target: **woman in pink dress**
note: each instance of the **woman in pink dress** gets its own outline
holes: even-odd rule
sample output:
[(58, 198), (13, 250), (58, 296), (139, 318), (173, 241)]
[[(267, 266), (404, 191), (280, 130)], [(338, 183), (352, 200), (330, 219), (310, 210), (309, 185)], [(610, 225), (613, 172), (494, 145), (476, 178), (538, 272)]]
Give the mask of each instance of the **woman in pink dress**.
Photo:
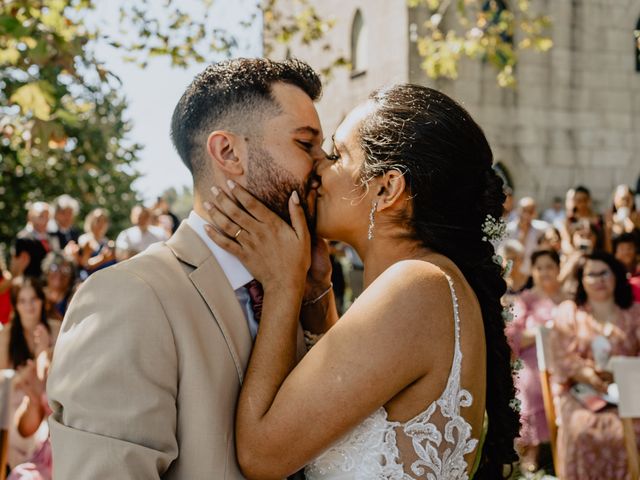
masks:
[(521, 359), (523, 366), (516, 380), (521, 409), (522, 428), (518, 442), (522, 471), (531, 472), (538, 470), (538, 459), (539, 445), (549, 441), (549, 436), (544, 407), (535, 346), (535, 338), (538, 327), (550, 323), (558, 304), (565, 299), (558, 277), (560, 270), (560, 259), (556, 251), (550, 250), (537, 250), (531, 256), (533, 287), (518, 295), (514, 301), (514, 320), (507, 324), (506, 333), (515, 357)]
[[(589, 385), (599, 392), (605, 393), (612, 380), (611, 373), (603, 370), (607, 358), (594, 359), (592, 343), (598, 337), (597, 343), (605, 344), (611, 355), (640, 356), (640, 304), (633, 304), (630, 287), (626, 280), (624, 266), (610, 254), (597, 252), (586, 256), (579, 263), (577, 273), (578, 287), (574, 301), (564, 302), (558, 309), (554, 330), (555, 350), (554, 381), (558, 384), (560, 393), (555, 402), (560, 421), (558, 444), (560, 478), (567, 480), (623, 480), (627, 478), (627, 461), (623, 439), (623, 427), (616, 407), (611, 405), (595, 411), (584, 406), (570, 393), (570, 387), (579, 383)], [(636, 434), (640, 439), (640, 422), (635, 422)]]

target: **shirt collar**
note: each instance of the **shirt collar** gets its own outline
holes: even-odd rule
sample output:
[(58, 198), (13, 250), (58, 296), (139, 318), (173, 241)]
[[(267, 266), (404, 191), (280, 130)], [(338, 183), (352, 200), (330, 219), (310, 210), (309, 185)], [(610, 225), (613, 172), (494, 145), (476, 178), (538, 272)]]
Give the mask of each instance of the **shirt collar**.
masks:
[(187, 223), (210, 249), (226, 276), (233, 290), (237, 290), (238, 288), (242, 287), (254, 279), (253, 275), (248, 271), (238, 258), (218, 246), (206, 233), (205, 226), (208, 222), (198, 215), (195, 211), (191, 211), (187, 221)]
[(32, 234), (36, 239), (41, 240), (45, 239), (48, 236), (45, 234), (43, 234), (35, 230), (35, 229), (31, 223), (27, 223), (26, 227), (26, 231)]

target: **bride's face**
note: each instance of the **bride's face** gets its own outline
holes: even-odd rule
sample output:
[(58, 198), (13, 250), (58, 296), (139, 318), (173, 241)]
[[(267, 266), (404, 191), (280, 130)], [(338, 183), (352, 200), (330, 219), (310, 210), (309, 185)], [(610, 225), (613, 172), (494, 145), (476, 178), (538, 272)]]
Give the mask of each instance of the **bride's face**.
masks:
[(360, 172), (365, 156), (364, 152), (360, 146), (358, 135), (359, 128), (363, 120), (371, 111), (374, 103), (368, 102), (354, 109), (346, 118), (337, 129), (333, 137), (333, 150), (329, 153), (328, 158), (322, 161), (317, 168), (317, 172), (321, 179), (321, 185), (318, 190), (316, 213), (316, 230), (319, 236), (329, 239), (342, 241), (352, 244), (367, 233), (372, 193), (367, 191), (360, 183)]

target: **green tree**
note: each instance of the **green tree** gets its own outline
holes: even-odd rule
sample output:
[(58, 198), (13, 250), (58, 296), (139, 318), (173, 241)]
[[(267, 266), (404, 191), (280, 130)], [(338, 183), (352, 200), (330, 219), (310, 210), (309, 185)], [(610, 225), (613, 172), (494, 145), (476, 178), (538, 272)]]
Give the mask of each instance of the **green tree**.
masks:
[[(7, 242), (24, 223), (26, 203), (38, 199), (49, 199), (61, 193), (68, 193), (80, 199), (85, 210), (100, 205), (113, 212), (113, 231), (124, 226), (130, 206), (138, 200), (130, 185), (139, 176), (134, 167), (140, 147), (127, 136), (131, 126), (125, 121), (126, 101), (119, 93), (120, 81), (93, 53), (96, 42), (107, 42), (121, 50), (126, 59), (145, 67), (150, 57), (167, 57), (176, 68), (233, 53), (238, 42), (229, 30), (211, 27), (213, 0), (197, 0), (187, 9), (178, 0), (120, 0), (120, 30), (104, 29), (101, 21), (92, 26), (89, 21), (97, 0), (1, 0), (0, 5), (0, 212), (0, 243)], [(417, 40), (424, 59), (423, 69), (431, 76), (456, 78), (459, 59), (466, 56), (490, 61), (497, 68), (499, 84), (506, 86), (514, 83), (513, 71), (519, 50), (527, 48), (548, 49), (552, 42), (543, 34), (550, 21), (546, 17), (531, 15), (528, 0), (408, 0), (409, 7), (429, 9), (429, 17)], [(319, 16), (311, 0), (259, 0), (257, 8), (242, 26), (262, 22), (264, 51), (267, 56), (278, 42), (322, 42), (335, 20)], [(328, 59), (324, 74), (348, 62), (330, 51), (329, 44), (324, 44)], [(453, 15), (458, 23), (444, 30), (441, 20), (447, 14)], [(162, 16), (151, 6), (162, 6)]]
[[(530, 0), (407, 0), (411, 8), (427, 8), (428, 18), (424, 23), (417, 37), (418, 50), (423, 59), (422, 67), (430, 78), (457, 78), (459, 61), (464, 57), (488, 62), (496, 68), (497, 83), (503, 87), (515, 85), (515, 69), (520, 51), (531, 49), (545, 53), (554, 45), (546, 33), (552, 21), (548, 16), (532, 13)], [(452, 22), (443, 22), (445, 18), (451, 18)]]
[(118, 94), (118, 82), (92, 55), (88, 47), (93, 37), (78, 19), (80, 11), (88, 6), (88, 2), (17, 0), (4, 0), (0, 7), (0, 127), (0, 242), (8, 242), (25, 223), (26, 205), (33, 200), (49, 200), (62, 193), (69, 193), (81, 201), (85, 213), (90, 208), (102, 206), (111, 211), (114, 230), (126, 223), (129, 209), (137, 199), (130, 185), (137, 177), (135, 163), (140, 146), (126, 138), (130, 127), (125, 120), (126, 101)]
[[(49, 200), (62, 193), (68, 193), (82, 201), (83, 213), (100, 205), (112, 212), (112, 233), (126, 226), (129, 209), (139, 199), (131, 184), (138, 176), (135, 166), (140, 146), (127, 137), (131, 126), (125, 121), (126, 101), (119, 93), (120, 80), (92, 53), (97, 42), (108, 42), (122, 51), (127, 60), (136, 62), (143, 68), (152, 57), (168, 57), (173, 65), (179, 67), (233, 52), (237, 42), (228, 30), (211, 28), (212, 0), (200, 0), (201, 12), (186, 11), (178, 1), (164, 0), (128, 2), (121, 0), (119, 30), (104, 28), (99, 20), (94, 27), (88, 21), (96, 5), (95, 0), (3, 0), (0, 4), (0, 212), (0, 244), (8, 242), (24, 224), (27, 204), (35, 200)], [(328, 27), (303, 0), (311, 19), (301, 23), (294, 19), (282, 22), (278, 28), (293, 34), (308, 29), (323, 31)], [(162, 6), (162, 18), (151, 14), (159, 2)], [(266, 3), (258, 13), (268, 16), (271, 6)], [(246, 27), (257, 19), (255, 15), (247, 20)]]

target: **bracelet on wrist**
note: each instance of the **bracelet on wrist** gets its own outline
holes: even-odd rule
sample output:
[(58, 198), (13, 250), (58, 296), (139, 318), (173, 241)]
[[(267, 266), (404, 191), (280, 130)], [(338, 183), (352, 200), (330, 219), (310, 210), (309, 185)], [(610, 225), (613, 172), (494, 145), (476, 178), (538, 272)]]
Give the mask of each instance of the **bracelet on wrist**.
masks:
[(313, 305), (329, 294), (333, 287), (333, 283), (331, 282), (328, 288), (321, 293), (320, 295), (315, 298), (311, 300), (305, 301), (302, 304), (303, 307)]

